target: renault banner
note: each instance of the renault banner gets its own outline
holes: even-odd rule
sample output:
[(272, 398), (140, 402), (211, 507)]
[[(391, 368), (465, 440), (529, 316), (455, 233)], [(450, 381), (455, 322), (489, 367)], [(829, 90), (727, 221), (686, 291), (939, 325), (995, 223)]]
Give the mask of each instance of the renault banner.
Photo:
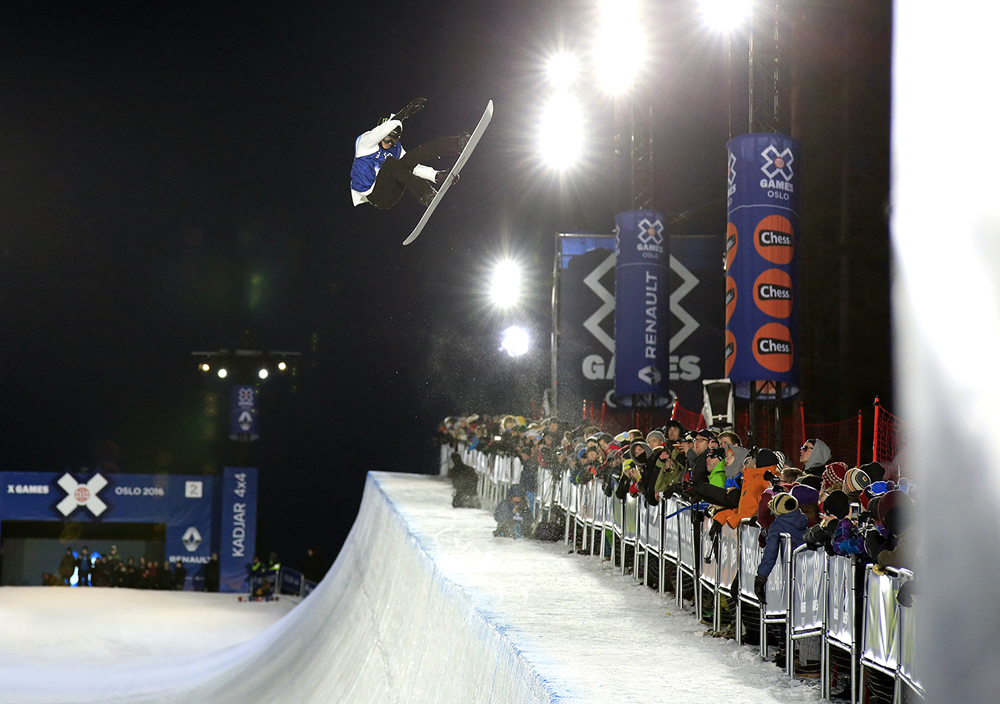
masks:
[(661, 213), (651, 210), (631, 210), (616, 215), (615, 344), (616, 353), (615, 396), (621, 401), (635, 394), (651, 394), (666, 399), (669, 395), (669, 302), (670, 296), (669, 255)]
[(798, 388), (797, 261), (799, 174), (801, 170), (800, 143), (790, 137), (772, 133), (745, 134), (728, 142), (728, 220), (726, 250), (727, 271), (725, 300), (726, 316), (725, 368), (739, 396), (748, 397), (751, 382), (762, 381), (780, 382), (785, 385), (784, 396), (794, 395)]

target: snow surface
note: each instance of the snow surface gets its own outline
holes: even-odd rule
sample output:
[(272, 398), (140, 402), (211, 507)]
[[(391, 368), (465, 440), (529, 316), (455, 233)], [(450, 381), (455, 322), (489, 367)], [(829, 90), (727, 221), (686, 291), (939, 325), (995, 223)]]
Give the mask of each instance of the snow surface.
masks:
[(359, 515), (341, 554), (320, 586), (297, 607), (292, 599), (271, 603), (240, 603), (232, 596), (179, 592), (21, 587), (0, 589), (0, 704), (44, 704), (88, 702), (414, 702), (485, 702), (519, 704), (534, 702), (727, 702), (746, 703), (818, 701), (818, 685), (789, 681), (775, 666), (761, 662), (752, 648), (702, 636), (705, 628), (690, 612), (677, 612), (672, 600), (640, 585), (597, 558), (568, 554), (565, 545), (493, 538), (493, 517), (485, 510), (451, 509), (449, 483), (438, 478), (418, 475), (370, 473)]

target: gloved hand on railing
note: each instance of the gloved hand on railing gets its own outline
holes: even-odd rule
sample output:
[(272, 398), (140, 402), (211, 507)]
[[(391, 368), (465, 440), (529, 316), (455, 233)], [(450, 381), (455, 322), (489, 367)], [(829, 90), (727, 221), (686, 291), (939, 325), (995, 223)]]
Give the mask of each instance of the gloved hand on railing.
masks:
[(767, 577), (763, 576), (755, 576), (753, 591), (762, 605), (766, 605), (766, 591)]

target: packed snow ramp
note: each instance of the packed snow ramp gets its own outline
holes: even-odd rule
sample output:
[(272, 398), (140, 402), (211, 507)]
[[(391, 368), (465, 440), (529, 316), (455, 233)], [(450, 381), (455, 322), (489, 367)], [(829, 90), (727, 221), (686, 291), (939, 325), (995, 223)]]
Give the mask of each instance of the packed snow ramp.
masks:
[[(27, 704), (93, 702), (205, 702), (469, 703), (528, 704), (539, 702), (735, 702), (816, 701), (816, 689), (790, 684), (775, 667), (757, 662), (751, 649), (700, 636), (703, 628), (690, 614), (675, 612), (670, 601), (620, 575), (597, 558), (569, 555), (563, 545), (493, 537), (493, 520), (488, 511), (451, 508), (450, 486), (438, 477), (371, 472), (355, 525), (334, 566), (311, 595), (285, 614), (270, 604), (237, 604), (233, 596), (100, 589), (6, 588), (0, 591), (0, 626), (14, 629), (0, 639), (0, 701)], [(25, 620), (24, 611), (31, 608), (25, 595), (59, 604), (79, 618), (57, 618), (59, 637), (43, 648), (45, 622)], [(4, 611), (4, 594), (18, 606), (19, 616)], [(256, 614), (263, 619), (254, 635), (246, 620)]]

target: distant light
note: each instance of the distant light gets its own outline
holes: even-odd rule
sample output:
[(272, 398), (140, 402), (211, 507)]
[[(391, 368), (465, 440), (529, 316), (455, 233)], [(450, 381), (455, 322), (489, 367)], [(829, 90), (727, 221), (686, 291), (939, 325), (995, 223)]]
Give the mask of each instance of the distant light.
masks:
[(204, 372), (208, 372), (210, 369), (210, 365), (206, 362), (204, 362), (199, 365), (200, 369)]
[(569, 52), (562, 51), (553, 55), (548, 61), (546, 67), (546, 76), (550, 85), (557, 89), (564, 90), (572, 86), (578, 78), (580, 71), (580, 63), (577, 56)]
[(494, 305), (501, 308), (505, 308), (515, 305), (520, 298), (521, 272), (519, 265), (511, 260), (505, 260), (498, 263), (494, 271), (489, 292), (490, 298)]
[(277, 367), (280, 371), (284, 371), (287, 367), (286, 363), (284, 361), (280, 361), (277, 365)]
[(529, 351), (530, 345), (530, 338), (528, 332), (524, 328), (517, 326), (513, 326), (506, 329), (503, 333), (501, 347), (509, 356), (514, 357), (522, 356)]
[(702, 17), (707, 25), (714, 30), (724, 32), (732, 31), (745, 21), (750, 15), (752, 0), (700, 0)]
[(646, 56), (646, 46), (639, 0), (600, 0), (598, 31), (594, 41), (594, 59), (600, 88), (612, 95), (620, 95), (630, 90)]
[(269, 373), (267, 369), (266, 368), (262, 368), (258, 371), (258, 375), (260, 379), (265, 379), (268, 377)]
[(552, 168), (561, 170), (570, 167), (578, 161), (582, 150), (583, 133), (582, 122), (582, 109), (579, 101), (572, 95), (566, 92), (559, 92), (549, 98), (543, 108), (538, 136), (539, 140), (539, 150), (545, 163)]
[(228, 374), (228, 372), (226, 368), (223, 367), (218, 369), (217, 374), (219, 378), (226, 378)]

